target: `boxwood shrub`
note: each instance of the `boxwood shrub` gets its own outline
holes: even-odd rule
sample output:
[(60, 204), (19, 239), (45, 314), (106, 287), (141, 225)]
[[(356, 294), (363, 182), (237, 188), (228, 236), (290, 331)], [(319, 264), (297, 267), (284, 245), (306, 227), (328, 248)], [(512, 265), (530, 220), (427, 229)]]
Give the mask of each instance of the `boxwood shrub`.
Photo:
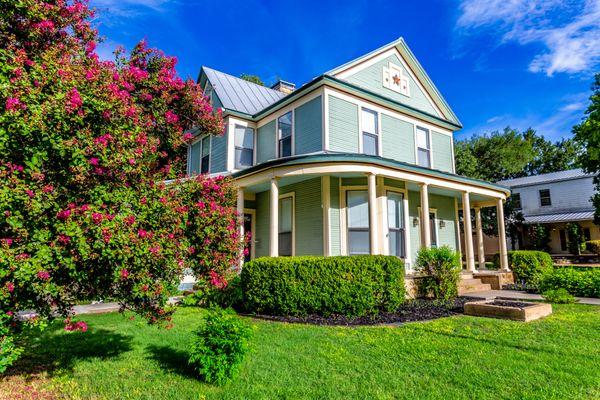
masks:
[(585, 270), (570, 268), (558, 268), (549, 273), (544, 274), (540, 279), (538, 284), (540, 293), (555, 289), (565, 289), (571, 294), (575, 296), (600, 298), (600, 269), (591, 267)]
[(382, 311), (394, 311), (405, 301), (404, 272), (404, 263), (394, 256), (337, 256), (331, 257), (301, 256), (299, 257), (266, 257), (253, 260), (245, 264), (242, 270), (241, 279), (245, 308), (251, 313), (285, 316), (300, 316), (310, 314), (326, 315), (339, 314), (351, 317), (376, 314)]
[[(553, 262), (551, 256), (547, 253), (542, 251), (524, 250), (508, 251), (508, 259), (509, 267), (514, 274), (515, 282), (524, 282), (528, 284), (535, 284), (540, 277), (542, 275), (552, 270), (553, 266)], [(494, 267), (498, 268), (500, 263), (499, 254), (495, 254), (493, 261)]]

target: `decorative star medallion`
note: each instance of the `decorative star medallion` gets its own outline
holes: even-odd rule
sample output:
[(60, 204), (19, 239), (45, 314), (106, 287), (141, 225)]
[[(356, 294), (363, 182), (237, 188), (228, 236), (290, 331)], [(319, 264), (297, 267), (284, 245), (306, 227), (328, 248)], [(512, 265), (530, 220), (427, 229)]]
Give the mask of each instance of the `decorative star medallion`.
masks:
[(401, 79), (398, 75), (394, 75), (392, 78), (394, 82), (394, 84), (399, 85), (401, 80)]

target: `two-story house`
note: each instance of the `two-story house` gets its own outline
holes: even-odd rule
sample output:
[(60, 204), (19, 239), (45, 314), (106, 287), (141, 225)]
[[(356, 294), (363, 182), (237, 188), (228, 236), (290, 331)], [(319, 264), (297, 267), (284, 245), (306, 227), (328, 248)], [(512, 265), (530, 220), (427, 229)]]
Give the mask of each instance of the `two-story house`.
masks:
[[(417, 252), (422, 247), (447, 245), (460, 251), (458, 209), (474, 210), (481, 239), (480, 208), (498, 207), (500, 227), (499, 243), (503, 270), (508, 270), (502, 204), (511, 192), (503, 186), (455, 175), (453, 133), (462, 127), (460, 122), (404, 41), (400, 39), (329, 71), (298, 88), (288, 82), (280, 81), (270, 89), (203, 66), (198, 80), (215, 107), (222, 108), (226, 126), (223, 136), (198, 136), (189, 148), (189, 172), (230, 175), (239, 188), (238, 209), (247, 218), (243, 229), (251, 231), (252, 240), (249, 257), (297, 255), (326, 255), (383, 254), (403, 257), (410, 272)], [(483, 240), (467, 240), (464, 252), (468, 271), (476, 271), (473, 246), (482, 246)], [(471, 221), (468, 217), (465, 222), (467, 232), (471, 232)]]
[(515, 206), (523, 214), (525, 229), (520, 231), (515, 248), (527, 248), (530, 244), (526, 229), (529, 224), (543, 224), (548, 228), (550, 235), (549, 246), (552, 254), (568, 254), (568, 233), (565, 227), (568, 222), (577, 222), (582, 226), (585, 238), (589, 240), (595, 240), (600, 239), (600, 227), (593, 224), (594, 207), (590, 199), (594, 194), (593, 174), (587, 174), (580, 169), (569, 170), (501, 181), (500, 184), (512, 190), (512, 199)]

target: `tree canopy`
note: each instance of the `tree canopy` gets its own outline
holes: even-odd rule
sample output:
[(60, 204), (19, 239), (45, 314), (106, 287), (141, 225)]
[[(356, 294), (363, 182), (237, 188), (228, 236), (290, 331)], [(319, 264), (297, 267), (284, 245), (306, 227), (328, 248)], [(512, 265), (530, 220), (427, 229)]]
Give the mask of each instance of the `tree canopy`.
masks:
[(241, 74), (240, 77), (241, 79), (263, 86), (265, 86), (264, 82), (262, 80), (259, 76), (250, 74)]

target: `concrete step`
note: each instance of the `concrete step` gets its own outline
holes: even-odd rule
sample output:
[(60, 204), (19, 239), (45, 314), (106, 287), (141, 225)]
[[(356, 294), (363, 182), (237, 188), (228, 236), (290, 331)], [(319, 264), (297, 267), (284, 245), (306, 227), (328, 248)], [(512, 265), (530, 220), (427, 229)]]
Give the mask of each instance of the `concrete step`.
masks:
[(458, 289), (458, 293), (459, 295), (463, 295), (469, 293), (485, 291), (487, 291), (491, 290), (491, 286), (492, 285), (488, 284), (478, 283), (480, 284), (459, 285)]
[(460, 278), (462, 279), (460, 280), (465, 279), (473, 279), (473, 274), (471, 273), (465, 272), (461, 272)]
[(480, 284), (482, 283), (481, 279), (476, 278), (472, 278), (464, 279), (464, 278), (459, 281), (459, 286), (462, 285), (467, 285)]

